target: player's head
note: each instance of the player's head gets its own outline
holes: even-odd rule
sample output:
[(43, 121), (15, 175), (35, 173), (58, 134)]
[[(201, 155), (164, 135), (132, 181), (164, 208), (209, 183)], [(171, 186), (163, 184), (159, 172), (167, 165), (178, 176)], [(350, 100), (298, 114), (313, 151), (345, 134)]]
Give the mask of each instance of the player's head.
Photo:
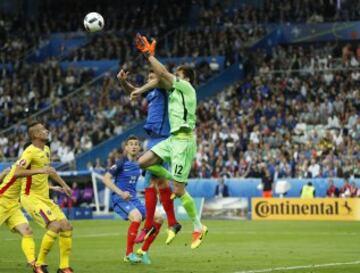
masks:
[(176, 77), (180, 77), (179, 78), (187, 81), (193, 84), (195, 79), (195, 72), (193, 68), (191, 66), (187, 65), (182, 65), (178, 67), (177, 66), (175, 73)]
[(45, 142), (47, 142), (49, 137), (49, 132), (42, 123), (38, 122), (32, 122), (34, 123), (30, 123), (28, 127), (28, 133), (31, 140), (31, 141), (38, 140)]
[(126, 154), (127, 154), (131, 156), (135, 156), (139, 153), (140, 149), (140, 142), (138, 138), (139, 137), (133, 136), (135, 135), (130, 135), (126, 140), (125, 144), (125, 148)]

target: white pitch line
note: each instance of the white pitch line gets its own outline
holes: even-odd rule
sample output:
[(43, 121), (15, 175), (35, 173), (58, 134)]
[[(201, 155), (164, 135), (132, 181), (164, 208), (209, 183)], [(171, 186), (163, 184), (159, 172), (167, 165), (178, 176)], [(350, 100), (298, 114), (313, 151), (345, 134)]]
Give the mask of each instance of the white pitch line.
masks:
[(319, 268), (332, 267), (348, 265), (355, 265), (360, 264), (360, 260), (358, 261), (349, 262), (339, 263), (317, 264), (311, 265), (298, 266), (280, 267), (264, 269), (255, 270), (245, 271), (239, 271), (233, 273), (262, 273), (280, 271), (287, 271), (301, 269), (310, 269)]

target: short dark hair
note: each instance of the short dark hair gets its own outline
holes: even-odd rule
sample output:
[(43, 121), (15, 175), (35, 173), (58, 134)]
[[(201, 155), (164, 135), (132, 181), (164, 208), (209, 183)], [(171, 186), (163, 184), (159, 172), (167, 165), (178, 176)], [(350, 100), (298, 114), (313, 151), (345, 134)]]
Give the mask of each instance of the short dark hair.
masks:
[(191, 66), (187, 65), (182, 65), (178, 66), (176, 70), (178, 70), (179, 72), (179, 70), (183, 71), (184, 76), (188, 78), (189, 78), (190, 83), (193, 84), (195, 79), (195, 71)]
[(29, 125), (27, 126), (29, 130), (32, 126), (33, 127), (39, 124), (43, 124), (39, 121), (33, 121), (27, 124)]
[(138, 137), (134, 135), (129, 135), (131, 136), (128, 136), (125, 143), (127, 144), (130, 140), (138, 140), (139, 142), (139, 138)]
[(37, 121), (33, 121), (28, 123), (28, 128), (27, 130), (30, 137), (31, 139), (32, 137), (32, 132), (31, 128), (32, 128), (37, 125), (39, 124), (43, 124), (41, 122)]

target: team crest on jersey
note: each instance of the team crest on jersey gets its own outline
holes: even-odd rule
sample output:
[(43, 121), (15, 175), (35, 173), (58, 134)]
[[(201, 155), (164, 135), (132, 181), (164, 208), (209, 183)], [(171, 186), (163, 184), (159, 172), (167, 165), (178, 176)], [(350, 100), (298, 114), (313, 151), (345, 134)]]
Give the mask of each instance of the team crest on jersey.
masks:
[(17, 165), (19, 166), (23, 166), (21, 167), (26, 166), (26, 162), (27, 163), (25, 159), (21, 159), (18, 163)]

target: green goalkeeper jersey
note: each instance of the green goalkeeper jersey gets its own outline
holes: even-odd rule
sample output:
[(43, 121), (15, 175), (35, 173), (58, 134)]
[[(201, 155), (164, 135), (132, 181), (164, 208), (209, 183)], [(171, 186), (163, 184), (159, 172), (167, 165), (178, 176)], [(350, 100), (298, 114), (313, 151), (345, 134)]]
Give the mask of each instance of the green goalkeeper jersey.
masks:
[(190, 83), (184, 80), (175, 77), (172, 88), (169, 91), (168, 104), (169, 120), (171, 133), (177, 133), (180, 129), (184, 129), (193, 131), (195, 127), (196, 121), (196, 111), (197, 103), (196, 92)]

